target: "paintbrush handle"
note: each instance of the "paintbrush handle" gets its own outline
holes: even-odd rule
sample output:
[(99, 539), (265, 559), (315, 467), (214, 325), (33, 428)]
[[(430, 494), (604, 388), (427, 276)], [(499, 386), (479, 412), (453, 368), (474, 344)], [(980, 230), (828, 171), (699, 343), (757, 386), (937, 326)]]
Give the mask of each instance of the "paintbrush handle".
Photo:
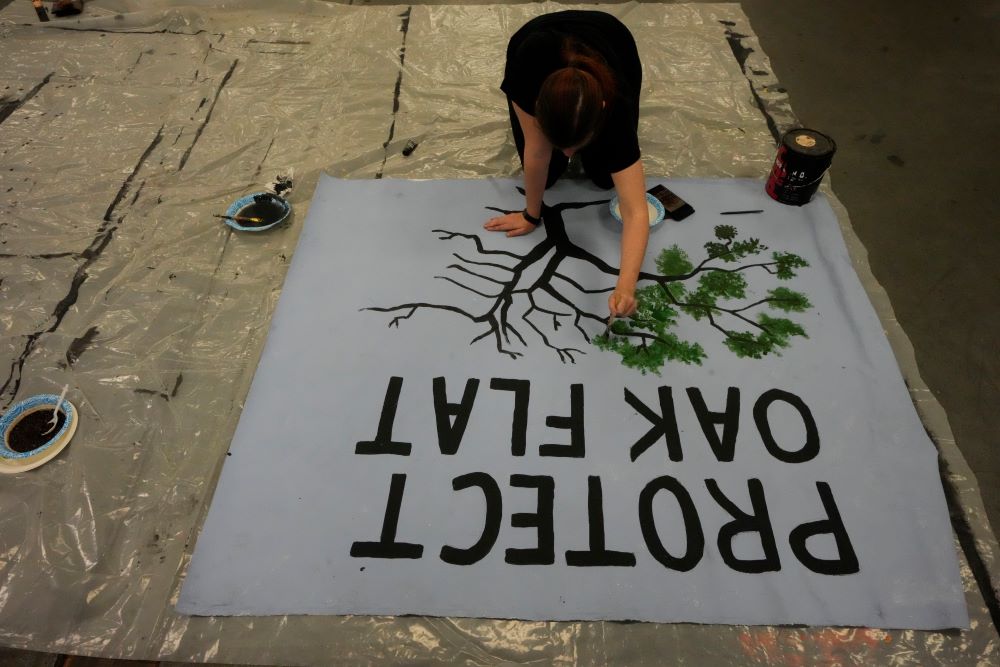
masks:
[(215, 214), (213, 214), (214, 217), (231, 220), (238, 222), (247, 222), (258, 223), (263, 222), (263, 219), (255, 217), (234, 216)]
[(63, 388), (55, 407), (53, 410), (53, 416), (55, 417), (60, 409), (67, 394), (69, 385), (67, 383)]

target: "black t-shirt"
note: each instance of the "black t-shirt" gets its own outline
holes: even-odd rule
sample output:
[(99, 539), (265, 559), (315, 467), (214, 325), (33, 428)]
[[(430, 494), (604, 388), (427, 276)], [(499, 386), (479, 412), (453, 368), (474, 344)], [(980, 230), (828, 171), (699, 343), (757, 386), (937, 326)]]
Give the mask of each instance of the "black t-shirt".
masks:
[(529, 114), (534, 115), (535, 104), (543, 82), (553, 72), (566, 66), (562, 53), (563, 44), (568, 39), (581, 43), (601, 56), (609, 66), (615, 78), (617, 94), (610, 104), (610, 112), (597, 136), (582, 151), (588, 159), (604, 166), (611, 174), (627, 168), (639, 159), (640, 152), (637, 135), (638, 119), (638, 100), (641, 87), (641, 66), (633, 37), (625, 26), (615, 17), (599, 11), (568, 10), (535, 17), (513, 35), (508, 45), (506, 67), (501, 89), (512, 101)]

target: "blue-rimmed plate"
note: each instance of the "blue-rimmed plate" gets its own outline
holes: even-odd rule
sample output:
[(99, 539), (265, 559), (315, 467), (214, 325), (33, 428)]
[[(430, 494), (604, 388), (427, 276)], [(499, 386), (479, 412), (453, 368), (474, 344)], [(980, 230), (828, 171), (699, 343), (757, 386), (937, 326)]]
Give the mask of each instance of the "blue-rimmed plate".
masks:
[[(653, 227), (662, 222), (665, 218), (665, 211), (662, 203), (655, 197), (652, 194), (646, 193), (646, 197), (649, 214), (649, 226)], [(616, 193), (612, 198), (609, 205), (612, 216), (620, 223), (622, 222), (618, 195)]]
[[(261, 217), (266, 221), (260, 224), (243, 224), (235, 220), (226, 219), (225, 223), (237, 231), (258, 232), (268, 230), (285, 221), (291, 213), (291, 205), (281, 197), (269, 192), (258, 192), (249, 194), (234, 201), (225, 212), (228, 217)], [(262, 208), (265, 214), (261, 216), (253, 207)]]
[(62, 427), (49, 438), (42, 446), (26, 452), (16, 452), (8, 447), (8, 435), (12, 428), (23, 418), (29, 414), (40, 411), (51, 412), (59, 400), (59, 396), (42, 394), (30, 397), (16, 404), (0, 418), (0, 473), (8, 474), (26, 471), (42, 465), (56, 456), (69, 442), (75, 433), (78, 422), (78, 414), (72, 403), (64, 399), (58, 408), (67, 416)]

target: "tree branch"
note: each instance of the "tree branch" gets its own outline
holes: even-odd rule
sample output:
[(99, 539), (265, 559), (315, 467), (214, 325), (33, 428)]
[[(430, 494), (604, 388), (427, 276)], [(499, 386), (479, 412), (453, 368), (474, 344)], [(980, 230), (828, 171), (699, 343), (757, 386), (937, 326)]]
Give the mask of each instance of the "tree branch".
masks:
[(768, 297), (740, 308), (730, 311), (734, 314), (741, 312), (765, 303), (796, 302), (795, 299), (772, 297)]
[(451, 264), (445, 268), (453, 268), (465, 273), (498, 285), (505, 285), (508, 284), (504, 281), (499, 280), (486, 275), (480, 274), (470, 270), (458, 264)]
[(559, 278), (573, 286), (582, 293), (591, 294), (606, 293), (614, 291), (614, 287), (610, 287), (601, 289), (589, 289), (585, 288), (578, 282), (558, 272), (554, 272), (552, 276)]
[[(542, 340), (545, 345), (557, 353), (561, 362), (566, 364), (567, 358), (570, 363), (576, 363), (572, 353), (585, 354), (583, 351), (575, 348), (561, 348), (556, 346), (551, 343), (546, 335), (530, 320), (529, 315), (536, 310), (555, 315), (563, 315), (563, 314), (545, 310), (537, 306), (532, 295), (528, 294), (531, 305), (521, 317), (526, 322), (532, 327)], [(554, 322), (557, 320), (553, 317)]]
[(463, 257), (457, 253), (452, 253), (453, 256), (462, 261), (472, 265), (487, 266), (513, 272), (514, 269), (501, 264), (486, 262), (479, 262), (467, 259), (468, 258)]
[(423, 303), (409, 303), (391, 307), (368, 307), (360, 309), (360, 311), (369, 311), (385, 313), (390, 313), (399, 310), (404, 310), (409, 309), (410, 312), (405, 315), (395, 317), (388, 325), (390, 327), (394, 326), (398, 327), (399, 320), (408, 319), (419, 309), (431, 309), (442, 310), (457, 313), (473, 321), (479, 321), (476, 317), (462, 309), (454, 306), (437, 304)]
[(485, 249), (480, 238), (476, 235), (455, 232), (451, 232), (447, 230), (439, 229), (435, 229), (431, 231), (440, 234), (439, 240), (450, 240), (457, 237), (472, 240), (481, 254), (488, 255), (502, 255), (511, 257), (517, 259), (523, 259), (524, 257), (513, 252), (498, 250), (489, 250)]
[(472, 292), (485, 298), (498, 298), (502, 293), (494, 294), (487, 294), (474, 289), (446, 276), (435, 276), (436, 279), (441, 279), (452, 283), (457, 286)]
[(712, 315), (712, 310), (729, 314), (765, 332), (770, 333), (768, 329), (759, 323), (752, 320), (742, 315), (741, 311), (745, 310), (753, 305), (758, 305), (760, 303), (738, 309), (730, 309), (717, 305), (695, 304), (678, 301), (666, 286), (661, 284), (660, 288), (664, 292), (674, 305), (683, 308), (698, 308), (703, 310), (715, 328), (726, 331), (714, 322)]

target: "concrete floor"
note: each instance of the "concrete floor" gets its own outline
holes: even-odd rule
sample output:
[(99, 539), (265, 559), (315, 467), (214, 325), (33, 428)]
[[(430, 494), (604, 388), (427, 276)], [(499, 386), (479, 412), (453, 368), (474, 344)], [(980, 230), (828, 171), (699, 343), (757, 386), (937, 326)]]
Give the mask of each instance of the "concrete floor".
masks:
[(850, 1), (826, 3), (778, 3), (750, 0), (741, 4), (803, 124), (827, 132), (839, 142), (832, 169), (833, 189), (849, 210), (853, 226), (869, 252), (873, 272), (890, 296), (896, 315), (914, 346), (921, 375), (947, 413), (959, 448), (977, 477), (993, 530), (1000, 530), (1000, 460), (996, 456), (1000, 426), (1000, 262), (1000, 200), (992, 196), (1000, 149), (1000, 75), (996, 63), (1000, 42), (1000, 2), (891, 4)]
[[(867, 248), (874, 273), (889, 294), (899, 320), (914, 346), (921, 374), (949, 416), (957, 443), (976, 475), (994, 532), (1000, 532), (1000, 463), (994, 454), (1000, 427), (1000, 315), (995, 308), (1000, 301), (1000, 203), (991, 193), (1000, 149), (1000, 74), (996, 65), (1000, 41), (1000, 2), (875, 4), (858, 0), (820, 3), (774, 3), (767, 0), (743, 0), (742, 6), (803, 124), (831, 134), (840, 146), (832, 170), (834, 190), (849, 209), (854, 228)], [(53, 665), (55, 657), (0, 651), (1, 664)]]

